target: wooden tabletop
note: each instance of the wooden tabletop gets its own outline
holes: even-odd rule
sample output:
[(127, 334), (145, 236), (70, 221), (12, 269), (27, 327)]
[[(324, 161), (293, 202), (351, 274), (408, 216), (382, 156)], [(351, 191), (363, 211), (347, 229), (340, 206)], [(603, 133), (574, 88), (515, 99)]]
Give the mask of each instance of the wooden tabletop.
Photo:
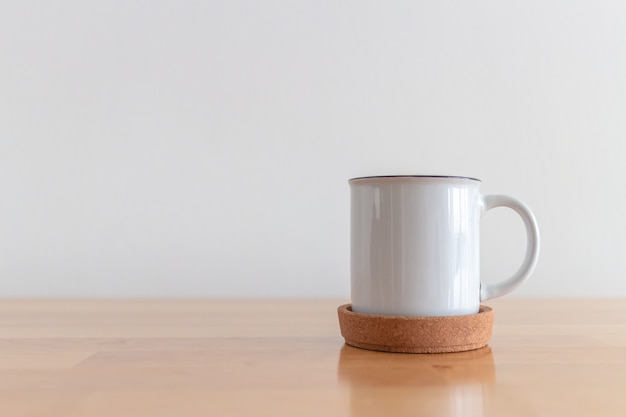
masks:
[(564, 300), (503, 298), (488, 303), (495, 311), (494, 333), (488, 348), (469, 352), (443, 355), (396, 354), (373, 352), (345, 346), (339, 333), (336, 309), (344, 300), (0, 300), (0, 417), (192, 416), (464, 416), (626, 416), (626, 300)]

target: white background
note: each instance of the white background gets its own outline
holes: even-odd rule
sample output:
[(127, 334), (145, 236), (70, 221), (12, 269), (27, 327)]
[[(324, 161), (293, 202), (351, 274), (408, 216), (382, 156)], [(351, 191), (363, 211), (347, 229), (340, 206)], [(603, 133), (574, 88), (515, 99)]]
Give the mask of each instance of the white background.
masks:
[[(514, 294), (526, 296), (626, 296), (626, 2), (595, 0), (573, 1), (316, 1), (64, 0), (52, 1), (0, 1), (0, 296), (349, 296), (349, 177), (381, 174), (454, 174), (481, 177), (483, 193), (508, 193), (526, 201), (535, 211), (542, 233), (542, 252), (536, 274)], [(522, 258), (525, 240), (521, 219), (500, 208), (484, 218), (482, 272), (491, 282), (513, 273)]]

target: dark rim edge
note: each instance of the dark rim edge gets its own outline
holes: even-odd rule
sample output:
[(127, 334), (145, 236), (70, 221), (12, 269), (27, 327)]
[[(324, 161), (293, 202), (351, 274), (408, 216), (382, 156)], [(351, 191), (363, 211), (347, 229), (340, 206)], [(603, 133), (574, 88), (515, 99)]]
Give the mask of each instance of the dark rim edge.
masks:
[(481, 180), (477, 178), (464, 176), (444, 175), (384, 175), (382, 176), (371, 176), (357, 177), (349, 179), (349, 181), (352, 181), (368, 179), (373, 179), (396, 178), (430, 178), (451, 179), (462, 179), (471, 180), (475, 181), (482, 182)]

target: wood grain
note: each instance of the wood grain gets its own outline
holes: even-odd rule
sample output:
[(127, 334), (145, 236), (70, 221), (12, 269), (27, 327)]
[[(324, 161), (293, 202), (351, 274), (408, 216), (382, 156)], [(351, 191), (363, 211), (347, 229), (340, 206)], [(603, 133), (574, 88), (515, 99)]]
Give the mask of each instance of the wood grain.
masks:
[(504, 298), (488, 303), (495, 311), (494, 333), (488, 347), (476, 351), (435, 355), (396, 354), (373, 352), (345, 346), (339, 333), (336, 308), (348, 300), (0, 300), (0, 417), (190, 416), (526, 416), (625, 416), (626, 408), (626, 300), (569, 299), (565, 300)]

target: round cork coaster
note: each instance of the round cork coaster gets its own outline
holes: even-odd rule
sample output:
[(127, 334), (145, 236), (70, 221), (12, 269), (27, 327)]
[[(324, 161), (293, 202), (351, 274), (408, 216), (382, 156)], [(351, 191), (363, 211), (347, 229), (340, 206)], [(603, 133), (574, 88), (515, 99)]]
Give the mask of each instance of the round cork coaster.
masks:
[(369, 350), (404, 353), (441, 353), (467, 351), (480, 348), (486, 346), (492, 334), (494, 311), (489, 307), (481, 305), (478, 314), (455, 316), (415, 317), (403, 316), (388, 316), (357, 313), (352, 311), (350, 303), (338, 307), (339, 322), (342, 335), (348, 345)]

